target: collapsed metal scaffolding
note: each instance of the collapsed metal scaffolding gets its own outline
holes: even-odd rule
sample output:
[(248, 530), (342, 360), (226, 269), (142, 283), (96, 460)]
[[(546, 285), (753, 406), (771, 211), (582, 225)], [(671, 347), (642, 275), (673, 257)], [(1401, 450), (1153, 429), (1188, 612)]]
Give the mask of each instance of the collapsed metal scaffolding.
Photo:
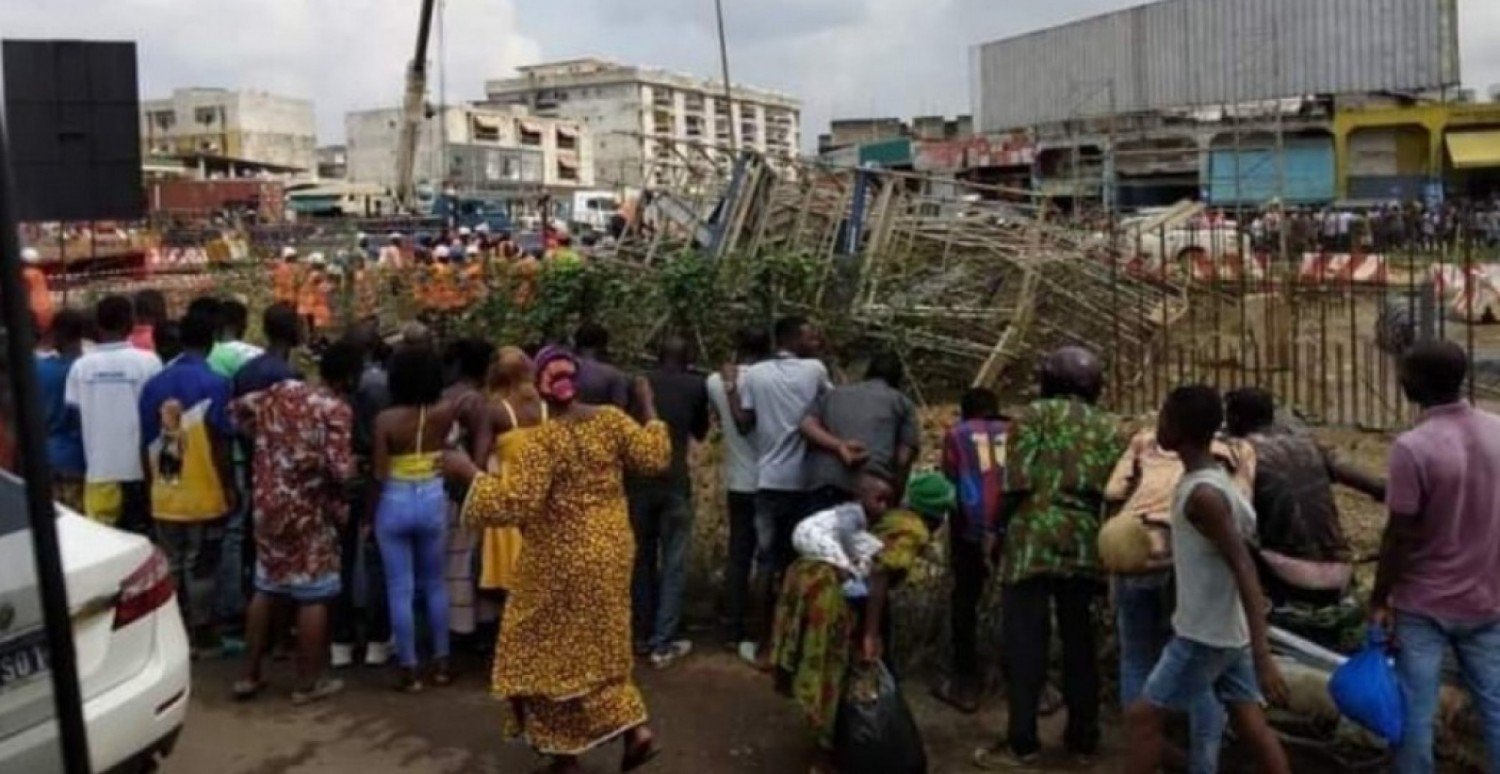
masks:
[[(697, 249), (720, 263), (732, 283), (748, 279), (756, 263), (786, 252), (811, 257), (822, 273), (806, 298), (787, 300), (830, 319), (849, 320), (868, 337), (893, 341), (923, 367), (924, 381), (980, 384), (1013, 394), (1028, 387), (1037, 355), (1061, 345), (1081, 345), (1108, 358), (1113, 353), (1150, 350), (1149, 343), (1186, 310), (1186, 295), (1175, 284), (1127, 277), (1099, 246), (1099, 237), (1052, 218), (1047, 201), (1030, 192), (894, 170), (844, 168), (807, 160), (768, 157), (748, 150), (734, 156), (712, 145), (653, 137), (654, 149), (645, 178), (662, 184), (642, 194), (638, 214), (619, 240), (615, 257), (649, 265), (681, 249)], [(1111, 363), (1111, 369), (1135, 369), (1133, 364)]]

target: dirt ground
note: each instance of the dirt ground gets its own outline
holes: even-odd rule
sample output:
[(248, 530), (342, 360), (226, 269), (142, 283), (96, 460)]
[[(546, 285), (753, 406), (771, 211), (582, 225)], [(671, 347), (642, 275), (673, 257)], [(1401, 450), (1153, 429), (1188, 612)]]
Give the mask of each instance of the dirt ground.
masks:
[[(487, 694), (483, 666), (476, 658), (455, 686), (408, 697), (388, 690), (384, 671), (355, 668), (345, 673), (350, 689), (322, 705), (294, 710), (285, 695), (291, 675), (289, 664), (278, 664), (272, 675), (274, 689), (252, 704), (236, 704), (227, 698), (236, 667), (231, 662), (205, 662), (195, 667), (193, 700), (185, 732), (162, 774), (380, 774), (402, 772), (449, 774), (530, 772), (541, 762), (528, 751), (500, 737), (500, 708)], [(666, 751), (648, 771), (663, 774), (715, 773), (738, 774), (806, 772), (812, 745), (793, 704), (772, 692), (769, 679), (742, 666), (726, 651), (706, 641), (685, 663), (665, 672), (642, 667), (637, 672), (653, 716), (652, 724)], [(927, 681), (917, 678), (905, 689), (925, 735), (933, 773), (973, 771), (968, 761), (974, 748), (992, 741), (1003, 726), (1003, 714), (993, 707), (973, 719), (958, 715), (927, 697)], [(1070, 766), (1057, 753), (1056, 770), (1103, 774), (1119, 770), (1121, 741), (1107, 729), (1106, 751), (1093, 768)], [(590, 772), (617, 771), (619, 747), (612, 744), (587, 758)], [(1060, 716), (1044, 725), (1043, 740), (1060, 739)]]

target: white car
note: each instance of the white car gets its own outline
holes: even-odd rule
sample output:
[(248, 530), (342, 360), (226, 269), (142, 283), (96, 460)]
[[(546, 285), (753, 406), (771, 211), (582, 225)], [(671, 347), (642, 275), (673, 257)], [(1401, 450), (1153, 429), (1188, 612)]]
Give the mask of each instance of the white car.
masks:
[[(187, 636), (164, 555), (145, 538), (103, 526), (59, 505), (56, 524), (65, 573), (91, 766), (96, 773), (149, 770), (152, 760), (171, 752), (184, 721), (189, 700), (190, 654)], [(56, 771), (60, 765), (51, 681), (22, 483), (8, 474), (0, 474), (0, 771), (33, 774)]]

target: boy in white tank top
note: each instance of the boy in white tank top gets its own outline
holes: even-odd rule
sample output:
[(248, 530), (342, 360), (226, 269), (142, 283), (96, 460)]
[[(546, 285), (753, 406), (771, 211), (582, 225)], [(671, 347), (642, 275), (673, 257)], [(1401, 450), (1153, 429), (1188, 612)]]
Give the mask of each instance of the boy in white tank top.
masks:
[(1174, 497), (1172, 513), (1173, 561), (1177, 587), (1177, 611), (1173, 618), (1174, 635), (1148, 679), (1141, 699), (1126, 711), (1132, 745), (1127, 771), (1144, 774), (1158, 771), (1163, 744), (1162, 723), (1167, 712), (1183, 712), (1211, 691), (1228, 707), (1240, 737), (1256, 750), (1261, 771), (1279, 774), (1291, 772), (1283, 748), (1268, 725), (1262, 705), (1263, 696), (1278, 704), (1286, 699), (1286, 687), (1269, 651), (1263, 607), (1264, 597), (1244, 540), (1254, 535), (1254, 511), (1211, 453), (1211, 443), (1223, 420), (1223, 405), (1217, 392), (1206, 386), (1179, 387), (1169, 396), (1159, 415), (1158, 438), (1163, 449), (1178, 453), (1186, 470)]

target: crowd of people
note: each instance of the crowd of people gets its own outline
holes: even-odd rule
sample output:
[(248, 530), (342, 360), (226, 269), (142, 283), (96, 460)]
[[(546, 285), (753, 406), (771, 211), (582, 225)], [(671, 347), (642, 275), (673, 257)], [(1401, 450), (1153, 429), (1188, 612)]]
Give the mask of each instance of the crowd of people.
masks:
[[(1396, 441), (1386, 481), (1350, 467), (1322, 447), (1263, 391), (1179, 387), (1164, 403), (1155, 428), (1124, 436), (1122, 421), (1099, 406), (1104, 373), (1094, 354), (1070, 346), (1043, 358), (1035, 400), (1006, 417), (994, 392), (969, 390), (926, 471), (918, 415), (899, 356), (876, 352), (858, 379), (835, 385), (817, 326), (796, 316), (739, 332), (733, 362), (704, 374), (685, 337), (661, 334), (653, 366), (636, 375), (611, 362), (608, 330), (585, 323), (569, 343), (522, 349), (471, 338), (443, 341), (418, 322), (389, 337), (364, 322), (319, 350), (315, 375), (301, 372), (308, 320), (293, 303), (273, 303), (260, 316), (264, 347), (245, 342), (250, 311), (237, 300), (200, 296), (173, 318), (159, 292), (145, 291), (52, 315), (36, 357), (58, 499), (105, 523), (150, 536), (167, 556), (196, 656), (244, 652), (232, 695), (248, 702), (267, 691), (266, 657), (280, 650), (295, 655), (294, 704), (316, 702), (341, 692), (340, 667), (394, 664), (393, 687), (409, 693), (452, 683), (455, 648), (493, 646), (492, 692), (504, 701), (506, 728), (569, 773), (583, 753), (618, 738), (625, 772), (644, 766), (661, 750), (633, 673), (637, 659), (666, 670), (692, 654), (683, 619), (694, 512), (691, 447), (719, 431), (728, 538), (721, 621), (724, 642), (798, 705), (820, 750), (819, 771), (839, 766), (839, 708), (852, 673), (875, 663), (900, 673), (892, 633), (903, 625), (891, 600), (939, 534), (947, 529), (952, 663), (933, 693), (962, 713), (976, 712), (987, 694), (979, 620), (987, 583), (1000, 585), (1000, 663), (1009, 713), (1003, 741), (974, 752), (974, 764), (989, 769), (1036, 766), (1043, 744), (1037, 729), (1055, 679), (1068, 717), (1063, 745), (1084, 759), (1099, 753), (1101, 697), (1099, 610), (1111, 599), (1120, 643), (1120, 697), (1131, 736), (1129, 771), (1149, 772), (1174, 757), (1191, 772), (1215, 772), (1228, 720), (1268, 772), (1289, 767), (1262, 709), (1285, 696), (1263, 612), (1345, 605), (1353, 589), (1353, 558), (1332, 493), (1336, 483), (1386, 502), (1391, 512), (1369, 619), (1394, 631), (1410, 730), (1396, 757), (1399, 772), (1429, 771), (1441, 660), (1451, 645), (1474, 696), (1494, 764), (1500, 764), (1500, 698), (1491, 661), (1500, 636), (1500, 489), (1486, 472), (1500, 467), (1500, 420), (1460, 399), (1467, 363), (1463, 351), (1443, 342), (1418, 342), (1401, 360), (1406, 393), (1425, 410), (1419, 426)], [(1163, 741), (1167, 712), (1190, 716), (1184, 750)]]

